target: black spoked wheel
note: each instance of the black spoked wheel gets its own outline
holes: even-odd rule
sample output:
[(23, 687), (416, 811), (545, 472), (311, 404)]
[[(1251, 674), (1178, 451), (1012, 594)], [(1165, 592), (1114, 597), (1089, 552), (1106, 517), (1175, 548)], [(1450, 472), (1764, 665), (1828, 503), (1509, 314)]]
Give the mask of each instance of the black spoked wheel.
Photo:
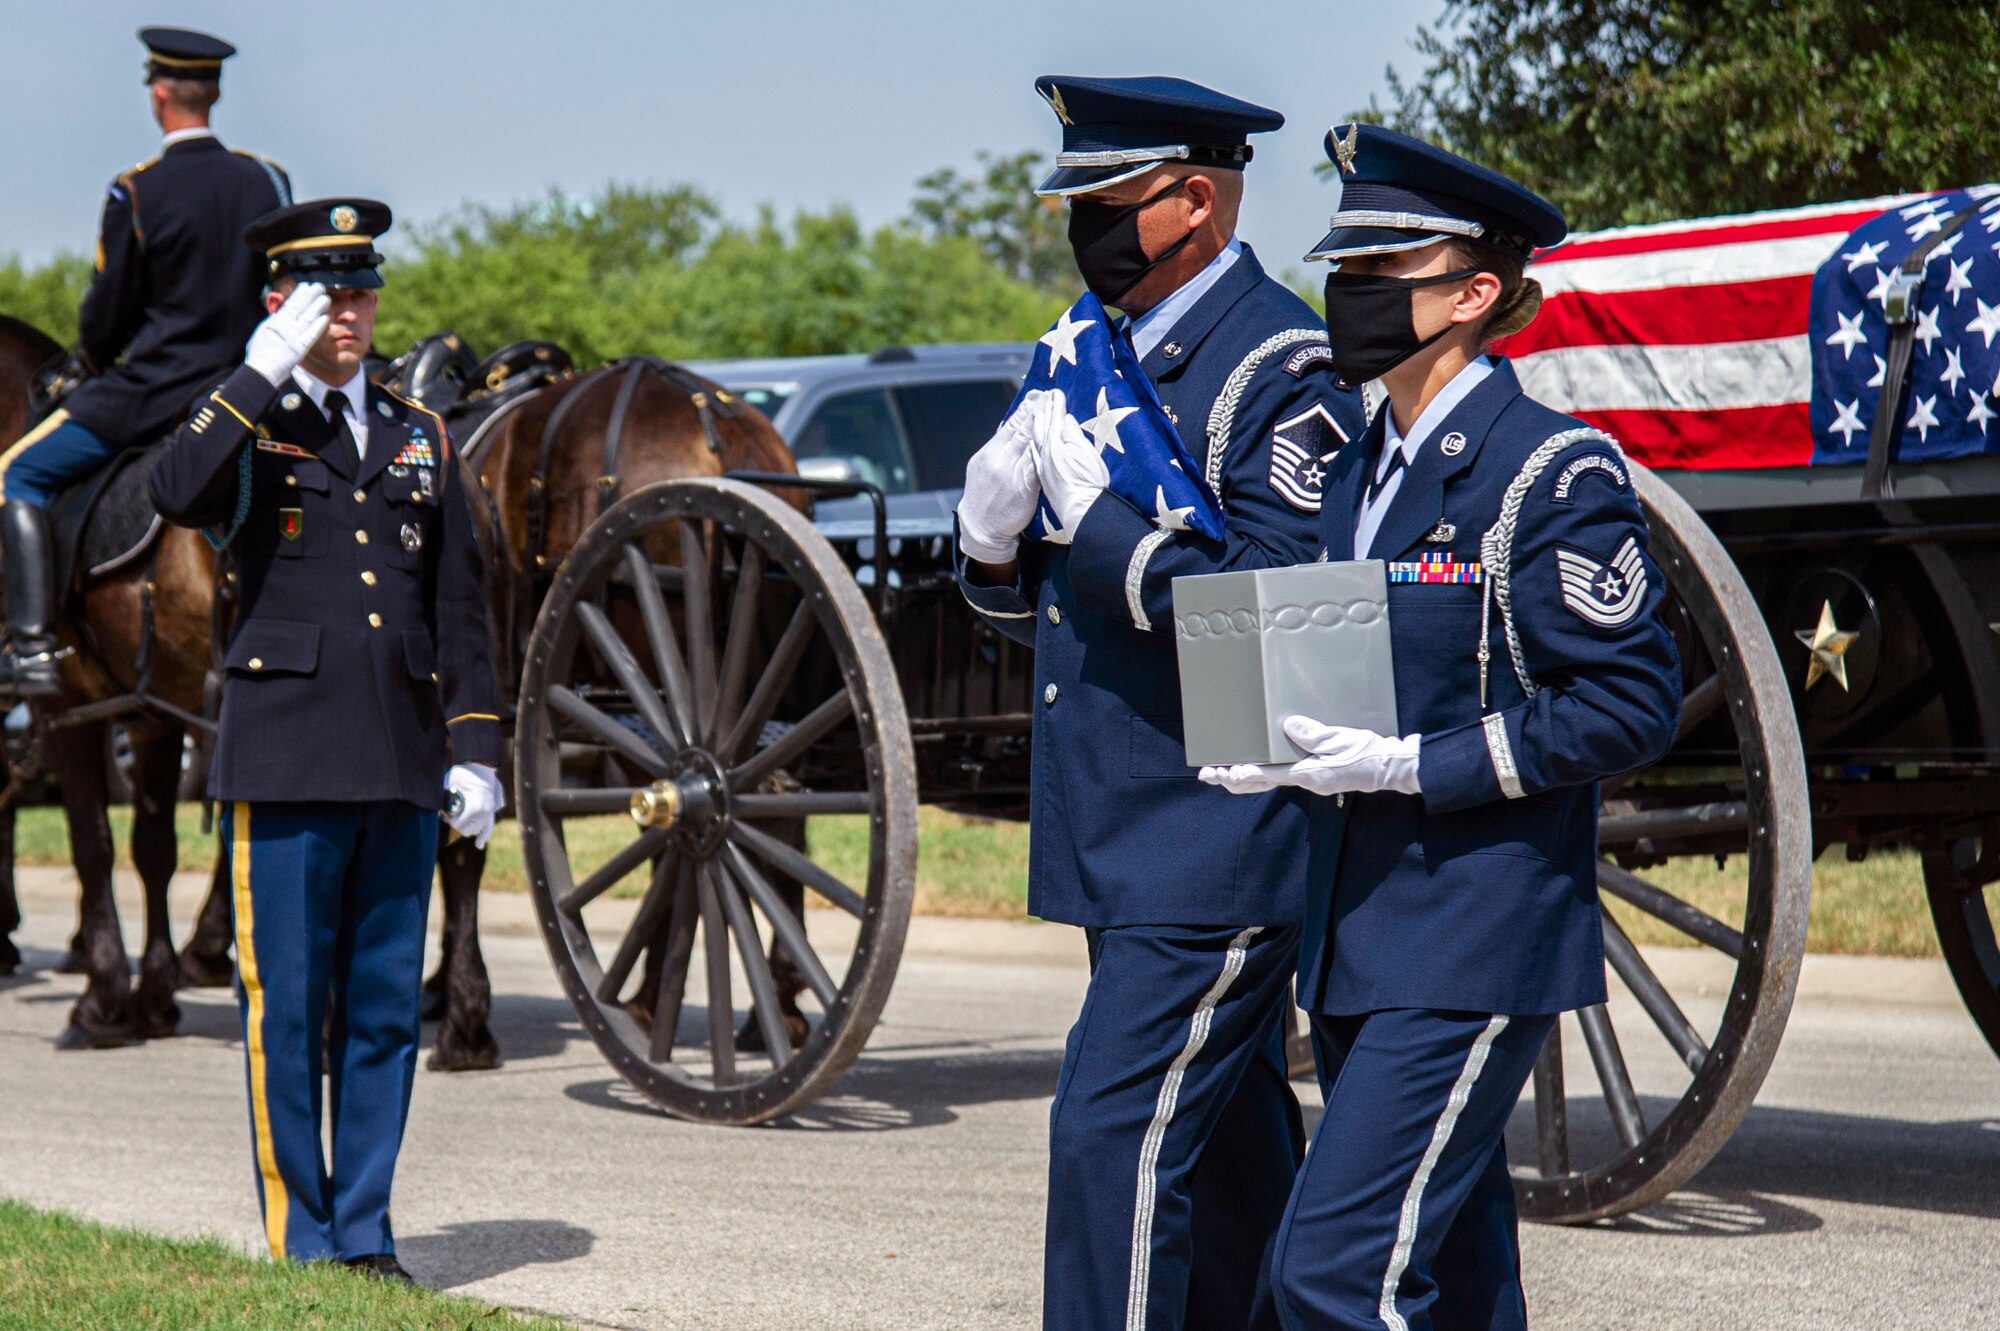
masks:
[[(1679, 740), (1666, 762), (1606, 789), (1600, 820), (1599, 892), (1639, 931), (1693, 947), (1644, 954), (1610, 908), (1603, 917), (1612, 1002), (1564, 1018), (1533, 1075), (1533, 1147), (1511, 1151), (1521, 1212), (1537, 1221), (1580, 1222), (1622, 1214), (1659, 1200), (1693, 1176), (1725, 1144), (1756, 1097), (1786, 1024), (1805, 943), (1813, 847), (1805, 765), (1786, 679), (1760, 612), (1731, 559), (1694, 511), (1661, 480), (1634, 464), (1634, 482), (1650, 522), (1652, 552), (1671, 586), (1665, 613), (1681, 651), (1686, 695)], [(1718, 894), (1711, 881), (1699, 902), (1675, 891), (1674, 867), (1709, 856), (1738, 868)]]
[(1989, 826), (1976, 835), (1937, 840), (1924, 846), (1923, 863), (1927, 893), (1941, 949), (1965, 1005), (1989, 1045), (2000, 1055), (2000, 942), (1996, 942), (1995, 916), (2000, 910), (2000, 827)]
[[(917, 851), (916, 788), (907, 716), (883, 639), (849, 573), (809, 521), (765, 491), (730, 480), (664, 482), (632, 494), (593, 523), (557, 573), (530, 640), (519, 698), (516, 777), (524, 856), (545, 940), (572, 1007), (617, 1072), (656, 1106), (688, 1119), (747, 1125), (783, 1116), (823, 1094), (860, 1052), (888, 995), (908, 923)], [(807, 819), (831, 817), (827, 864), (807, 851)]]

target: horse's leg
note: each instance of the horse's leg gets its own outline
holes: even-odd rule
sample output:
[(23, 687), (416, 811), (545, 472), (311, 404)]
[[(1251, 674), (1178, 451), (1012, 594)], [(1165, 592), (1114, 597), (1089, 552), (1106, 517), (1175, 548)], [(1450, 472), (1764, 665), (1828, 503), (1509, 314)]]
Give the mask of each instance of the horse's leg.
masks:
[(444, 980), (444, 1011), (427, 1065), (433, 1071), (489, 1070), (499, 1062), (499, 1047), (488, 1026), (491, 1004), (490, 984), (479, 945), (477, 924), (478, 890), (487, 855), (468, 838), (458, 837), (441, 846), (439, 857), (444, 904), (443, 954), (439, 968)]
[(89, 983), (72, 1010), (68, 1027), (57, 1040), (59, 1050), (110, 1047), (132, 1042), (138, 1035), (131, 1017), (129, 959), (123, 942), (113, 891), (113, 846), (107, 817), (104, 766), (104, 725), (99, 723), (50, 732), (45, 744), (49, 768), (58, 780), (68, 823), (73, 864), (81, 885), (79, 951)]
[(218, 847), (210, 888), (198, 915), (191, 936), (179, 955), (179, 976), (182, 987), (199, 988), (227, 987), (233, 980), (231, 949), (233, 938), (233, 921), (226, 851)]
[[(808, 1022), (797, 1000), (807, 987), (802, 973), (773, 933), (769, 950), (772, 973), (777, 992), (779, 1010), (794, 1048), (803, 1043), (809, 1031)], [(804, 887), (797, 880), (772, 870), (768, 875), (785, 908), (804, 923)], [(767, 824), (770, 834), (803, 853), (806, 849), (804, 820)], [(748, 1018), (737, 1034), (737, 1047), (745, 1051), (762, 1051), (767, 1047), (754, 1007)]]
[(13, 974), (23, 960), (10, 935), (23, 923), (14, 878), (14, 841), (16, 806), (12, 799), (0, 803), (0, 976)]
[(179, 975), (168, 913), (168, 893), (177, 862), (176, 800), (180, 783), (184, 733), (179, 725), (156, 727), (128, 726), (133, 755), (133, 819), (131, 846), (132, 861), (144, 884), (146, 904), (146, 941), (141, 960), (135, 1019), (148, 1039), (172, 1036), (181, 1014), (173, 998)]

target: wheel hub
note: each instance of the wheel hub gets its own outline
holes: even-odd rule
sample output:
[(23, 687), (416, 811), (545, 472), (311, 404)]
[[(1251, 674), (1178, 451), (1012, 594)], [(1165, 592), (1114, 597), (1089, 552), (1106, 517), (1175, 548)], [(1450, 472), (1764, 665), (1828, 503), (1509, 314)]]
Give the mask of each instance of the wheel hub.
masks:
[(634, 792), (629, 803), (629, 815), (642, 828), (671, 830), (684, 852), (701, 858), (711, 855), (721, 846), (728, 824), (727, 785), (719, 763), (703, 749), (689, 749), (672, 758), (668, 775)]

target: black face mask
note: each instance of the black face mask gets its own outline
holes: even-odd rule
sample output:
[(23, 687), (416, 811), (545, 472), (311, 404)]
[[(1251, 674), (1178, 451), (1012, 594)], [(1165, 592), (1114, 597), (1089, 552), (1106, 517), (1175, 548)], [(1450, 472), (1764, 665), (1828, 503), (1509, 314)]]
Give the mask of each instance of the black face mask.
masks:
[(1426, 277), (1410, 278), (1330, 272), (1325, 283), (1326, 319), (1335, 370), (1345, 382), (1357, 385), (1380, 377), (1443, 336), (1454, 325), (1448, 324), (1427, 337), (1419, 337), (1414, 328), (1412, 292), (1417, 288), (1464, 280), (1483, 270), (1468, 268)]
[(1174, 194), (1186, 184), (1185, 177), (1168, 188), (1130, 205), (1118, 205), (1077, 198), (1070, 203), (1068, 235), (1075, 261), (1089, 291), (1106, 305), (1114, 305), (1156, 267), (1171, 258), (1193, 238), (1192, 230), (1155, 258), (1147, 256), (1140, 238), (1138, 216), (1142, 210)]

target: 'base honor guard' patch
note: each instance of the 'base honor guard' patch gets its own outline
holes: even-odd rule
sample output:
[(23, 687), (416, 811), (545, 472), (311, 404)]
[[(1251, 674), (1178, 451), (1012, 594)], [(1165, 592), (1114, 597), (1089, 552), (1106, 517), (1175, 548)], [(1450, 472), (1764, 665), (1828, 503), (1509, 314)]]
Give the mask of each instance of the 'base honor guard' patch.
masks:
[(289, 541), (296, 541), (301, 537), (303, 529), (303, 510), (299, 508), (280, 508), (279, 513), (279, 531), (282, 537)]
[(1597, 628), (1619, 628), (1630, 622), (1638, 614), (1647, 590), (1647, 574), (1634, 537), (1628, 536), (1608, 565), (1580, 552), (1558, 546), (1556, 553), (1564, 603), (1576, 615)]

